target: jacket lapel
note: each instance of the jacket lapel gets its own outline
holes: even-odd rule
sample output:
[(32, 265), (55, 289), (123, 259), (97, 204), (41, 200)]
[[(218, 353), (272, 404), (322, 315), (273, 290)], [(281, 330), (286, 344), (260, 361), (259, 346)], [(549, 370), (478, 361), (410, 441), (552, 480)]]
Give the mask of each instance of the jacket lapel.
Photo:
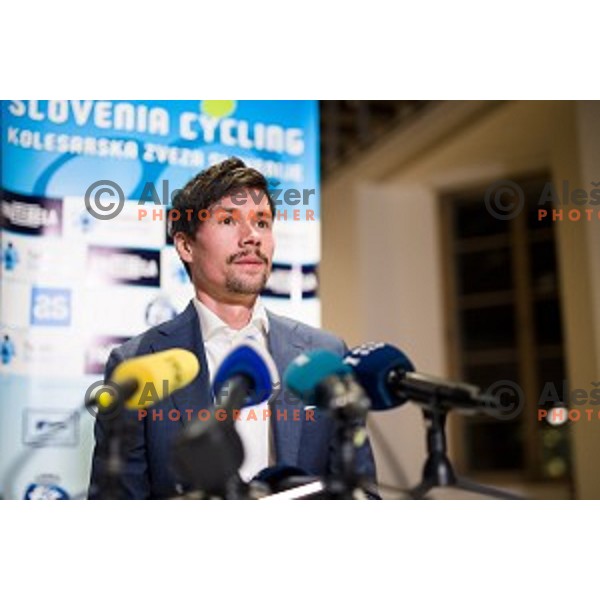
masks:
[(212, 398), (210, 389), (208, 369), (197, 312), (193, 302), (190, 302), (186, 310), (173, 320), (169, 321), (158, 327), (158, 334), (150, 345), (155, 352), (173, 348), (181, 348), (191, 351), (197, 356), (200, 366), (199, 374), (191, 384), (173, 393), (171, 398), (175, 408), (179, 410), (182, 416), (180, 422), (184, 425), (194, 419), (195, 415), (190, 419), (186, 417), (184, 411), (189, 409), (198, 410), (212, 407)]
[[(303, 418), (295, 422), (292, 417), (294, 409), (303, 409), (302, 404), (290, 396), (281, 379), (289, 363), (307, 348), (309, 344), (296, 332), (297, 324), (289, 321), (267, 311), (269, 320), (268, 349), (275, 362), (279, 374), (281, 390), (272, 409), (272, 424), (278, 464), (297, 464), (297, 460), (302, 430)], [(182, 348), (193, 352), (198, 358), (200, 365), (199, 374), (191, 384), (173, 393), (171, 397), (174, 406), (182, 415), (180, 422), (184, 425), (195, 420), (195, 414), (190, 421), (183, 411), (192, 410), (211, 409), (213, 405), (212, 394), (210, 388), (208, 368), (198, 316), (194, 305), (191, 301), (186, 310), (174, 319), (159, 326), (155, 338), (150, 345), (152, 350), (156, 352), (173, 348)], [(282, 418), (283, 411), (287, 411), (287, 418)], [(276, 418), (279, 409), (280, 418)]]
[[(297, 465), (297, 460), (303, 423), (304, 419), (297, 421), (292, 420), (292, 410), (297, 409), (303, 409), (302, 405), (291, 397), (282, 380), (285, 370), (291, 361), (306, 349), (306, 345), (296, 331), (297, 325), (267, 311), (269, 319), (268, 349), (276, 364), (279, 375), (281, 390), (271, 407), (272, 413), (272, 424), (276, 450), (277, 463)], [(287, 411), (287, 418), (282, 418), (283, 411)]]

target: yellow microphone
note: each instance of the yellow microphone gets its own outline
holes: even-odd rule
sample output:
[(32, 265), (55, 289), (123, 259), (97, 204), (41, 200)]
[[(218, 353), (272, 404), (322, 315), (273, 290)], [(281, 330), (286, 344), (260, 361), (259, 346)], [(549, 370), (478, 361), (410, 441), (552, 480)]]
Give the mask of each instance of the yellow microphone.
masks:
[(163, 398), (188, 385), (195, 379), (199, 371), (200, 367), (197, 357), (191, 352), (183, 349), (175, 348), (126, 360), (119, 364), (113, 372), (109, 381), (103, 387), (103, 391), (93, 398), (92, 403), (98, 406), (102, 410), (109, 410), (114, 407), (114, 403), (121, 404), (131, 410), (135, 410), (148, 408)]

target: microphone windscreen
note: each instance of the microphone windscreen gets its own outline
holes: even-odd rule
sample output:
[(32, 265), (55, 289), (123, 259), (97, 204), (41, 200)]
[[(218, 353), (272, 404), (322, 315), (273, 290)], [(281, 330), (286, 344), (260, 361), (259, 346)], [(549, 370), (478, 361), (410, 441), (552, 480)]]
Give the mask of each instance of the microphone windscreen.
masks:
[(352, 349), (345, 355), (344, 362), (351, 367), (357, 380), (364, 389), (371, 401), (371, 409), (377, 411), (386, 410), (400, 406), (406, 401), (391, 392), (388, 385), (388, 377), (391, 371), (408, 372), (414, 372), (414, 365), (403, 352), (391, 345), (383, 343), (367, 343)]
[(352, 374), (352, 369), (344, 363), (341, 357), (332, 352), (324, 350), (316, 350), (300, 355), (290, 363), (284, 374), (284, 381), (289, 390), (308, 404), (316, 404), (316, 395), (317, 387), (326, 379), (331, 376), (343, 376)]
[(192, 382), (198, 374), (200, 367), (197, 357), (190, 351), (178, 348), (167, 350), (137, 357), (124, 361), (116, 367), (110, 379), (117, 385), (137, 381), (137, 389), (125, 402), (126, 407), (133, 410), (149, 407), (157, 401)]
[(173, 446), (172, 463), (175, 470), (181, 477), (192, 485), (194, 489), (219, 496), (226, 496), (227, 482), (236, 475), (244, 460), (244, 451), (242, 442), (239, 435), (234, 427), (222, 426), (215, 426), (214, 421), (206, 422), (195, 421), (190, 426), (183, 428), (176, 438)]
[(246, 340), (234, 348), (223, 360), (218, 368), (213, 381), (213, 391), (215, 398), (218, 398), (227, 382), (237, 376), (245, 377), (250, 380), (251, 393), (245, 404), (246, 407), (259, 404), (268, 398), (272, 393), (274, 384), (278, 381), (278, 372), (273, 360), (267, 350), (257, 343), (250, 340)]
[(314, 477), (310, 476), (306, 471), (298, 467), (284, 464), (285, 465), (276, 465), (268, 467), (260, 471), (251, 481), (263, 483), (267, 485), (271, 492), (278, 492), (314, 479)]

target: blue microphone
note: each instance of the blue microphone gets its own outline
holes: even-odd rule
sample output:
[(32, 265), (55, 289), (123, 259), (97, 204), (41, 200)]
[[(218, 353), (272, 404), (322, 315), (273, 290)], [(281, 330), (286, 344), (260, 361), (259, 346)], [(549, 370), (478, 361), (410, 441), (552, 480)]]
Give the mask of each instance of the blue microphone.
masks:
[(246, 340), (234, 348), (223, 360), (214, 376), (212, 389), (217, 405), (229, 409), (237, 409), (257, 405), (269, 398), (278, 379), (277, 369), (269, 353), (257, 343), (250, 340)]
[(449, 381), (438, 377), (415, 372), (413, 364), (404, 353), (394, 346), (383, 343), (367, 343), (352, 349), (347, 353), (344, 359), (345, 364), (351, 367), (359, 383), (365, 390), (371, 401), (371, 410), (382, 411), (401, 406), (410, 400), (424, 407), (436, 406), (445, 410), (454, 408), (466, 411), (488, 410), (499, 406), (497, 397), (482, 394), (479, 387), (466, 383)]
[(405, 354), (390, 344), (370, 342), (354, 348), (348, 351), (344, 358), (344, 363), (352, 369), (357, 379), (371, 400), (371, 409), (377, 411), (386, 410), (400, 406), (409, 399), (397, 394), (390, 386), (389, 373), (398, 373), (401, 378), (408, 372), (414, 372), (414, 366)]
[(345, 364), (341, 357), (329, 351), (323, 350), (315, 350), (300, 355), (289, 365), (284, 374), (284, 381), (289, 390), (306, 404), (311, 405), (336, 413), (343, 418), (354, 418), (364, 416), (369, 409), (369, 402), (365, 395), (363, 390), (357, 383), (351, 368)]

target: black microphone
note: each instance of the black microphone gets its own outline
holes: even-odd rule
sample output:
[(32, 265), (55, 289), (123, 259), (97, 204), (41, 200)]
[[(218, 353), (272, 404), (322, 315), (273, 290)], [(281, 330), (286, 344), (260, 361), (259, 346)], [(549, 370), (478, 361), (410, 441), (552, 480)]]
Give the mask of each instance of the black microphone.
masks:
[[(234, 411), (261, 403), (271, 395), (277, 374), (276, 368), (269, 354), (259, 344), (246, 340), (227, 355), (219, 367), (213, 381), (213, 391), (216, 401), (211, 418), (204, 422), (198, 421), (183, 429), (175, 441), (173, 456), (174, 469), (197, 489), (211, 496), (234, 498), (242, 497), (246, 491), (237, 473), (244, 460), (243, 444), (234, 426)], [(225, 414), (219, 419), (219, 411)]]
[(357, 379), (371, 400), (371, 409), (377, 411), (386, 410), (400, 406), (410, 400), (426, 408), (436, 407), (443, 410), (456, 409), (467, 412), (488, 411), (501, 406), (497, 397), (481, 393), (480, 387), (465, 383), (449, 381), (438, 377), (415, 372), (413, 364), (403, 352), (391, 345), (383, 343), (367, 343), (352, 349), (345, 355), (344, 362), (352, 368)]

